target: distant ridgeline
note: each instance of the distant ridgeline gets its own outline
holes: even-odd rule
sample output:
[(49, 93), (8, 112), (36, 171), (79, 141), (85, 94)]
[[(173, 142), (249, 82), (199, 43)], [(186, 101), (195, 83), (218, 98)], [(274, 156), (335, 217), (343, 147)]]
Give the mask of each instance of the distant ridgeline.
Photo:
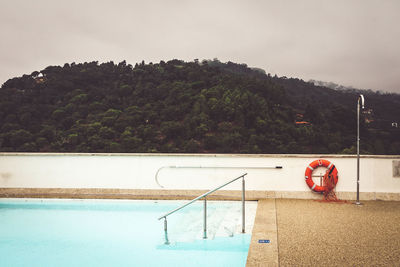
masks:
[[(273, 76), (260, 69), (250, 69), (245, 64), (225, 63), (216, 60), (187, 62), (178, 60), (156, 63), (129, 65), (125, 61), (118, 64), (111, 62), (100, 64), (96, 62), (50, 66), (41, 71), (8, 80), (0, 88), (0, 151), (38, 152), (133, 152), (212, 153), (355, 153), (356, 133), (356, 104), (359, 90), (335, 90), (298, 79)], [(400, 154), (400, 95), (363, 91), (366, 101), (366, 109), (361, 118), (361, 153), (380, 154)]]

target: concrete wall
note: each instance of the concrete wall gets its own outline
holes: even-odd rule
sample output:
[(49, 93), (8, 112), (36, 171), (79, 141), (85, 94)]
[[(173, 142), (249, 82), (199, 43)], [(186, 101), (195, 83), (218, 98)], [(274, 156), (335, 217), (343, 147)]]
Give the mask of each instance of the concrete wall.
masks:
[[(306, 193), (305, 198), (312, 195), (304, 180), (304, 172), (309, 163), (318, 158), (324, 158), (334, 163), (339, 172), (339, 181), (336, 188), (336, 192), (355, 192), (357, 172), (356, 165), (357, 160), (355, 156), (328, 155), (263, 155), (181, 154), (60, 154), (38, 153), (0, 153), (0, 188), (65, 188), (159, 190), (208, 190), (245, 173), (249, 173), (246, 177), (246, 190), (277, 192), (301, 192)], [(367, 199), (375, 199), (377, 193), (393, 193), (400, 196), (400, 178), (394, 176), (393, 161), (400, 161), (400, 156), (361, 156), (360, 190)], [(224, 189), (228, 190), (240, 190), (241, 183), (235, 182)], [(276, 166), (282, 166), (282, 169), (267, 169)], [(317, 169), (313, 174), (324, 172)], [(367, 197), (366, 193), (374, 194)]]

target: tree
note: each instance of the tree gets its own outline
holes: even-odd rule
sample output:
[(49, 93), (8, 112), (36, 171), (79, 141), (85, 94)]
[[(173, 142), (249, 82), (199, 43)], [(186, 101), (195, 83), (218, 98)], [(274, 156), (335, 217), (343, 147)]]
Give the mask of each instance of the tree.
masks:
[[(353, 150), (355, 131), (355, 111), (354, 104), (360, 91), (340, 91), (322, 87), (294, 78), (271, 76), (257, 69), (251, 69), (246, 64), (224, 63), (217, 59), (189, 62), (175, 59), (167, 62), (130, 65), (123, 61), (117, 64), (92, 62), (66, 64), (62, 66), (49, 66), (43, 70), (6, 81), (0, 89), (0, 151), (60, 151), (83, 152), (173, 152), (274, 153), (346, 153)], [(366, 153), (399, 154), (399, 134), (389, 125), (400, 117), (400, 95), (363, 91), (371, 110), (367, 124), (362, 118), (360, 127)], [(296, 115), (304, 113), (304, 120), (312, 123), (305, 126), (295, 125)], [(43, 79), (37, 80), (43, 73)]]
[(23, 129), (21, 129), (17, 130), (11, 131), (9, 136), (10, 144), (14, 147), (19, 147), (24, 144), (27, 143), (31, 142), (33, 138), (33, 135), (29, 132)]

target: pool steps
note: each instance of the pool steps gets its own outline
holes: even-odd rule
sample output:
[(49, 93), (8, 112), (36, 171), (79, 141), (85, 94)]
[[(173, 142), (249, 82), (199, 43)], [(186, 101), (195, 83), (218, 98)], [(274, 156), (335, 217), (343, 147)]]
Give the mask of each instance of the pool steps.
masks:
[(207, 239), (207, 202), (207, 196), (232, 183), (240, 179), (241, 179), (242, 183), (242, 196), (241, 200), (242, 206), (241, 210), (242, 216), (242, 227), (241, 232), (245, 234), (245, 177), (248, 173), (245, 173), (240, 176), (233, 179), (207, 192), (199, 196), (175, 209), (170, 211), (158, 218), (158, 220), (164, 219), (164, 226), (165, 244), (169, 244), (168, 234), (167, 219), (168, 216), (192, 204), (198, 200), (203, 199), (204, 203), (203, 212), (204, 216), (203, 217), (203, 239)]

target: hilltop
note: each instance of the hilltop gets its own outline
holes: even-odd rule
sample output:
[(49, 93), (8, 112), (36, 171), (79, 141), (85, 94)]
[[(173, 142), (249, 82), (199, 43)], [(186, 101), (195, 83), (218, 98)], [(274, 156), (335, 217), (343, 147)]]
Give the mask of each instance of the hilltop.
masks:
[(361, 91), (365, 95), (367, 108), (361, 123), (363, 153), (384, 154), (400, 154), (400, 129), (395, 126), (400, 117), (400, 95), (358, 90), (335, 90), (298, 79), (273, 76), (260, 69), (250, 68), (246, 64), (224, 63), (217, 60), (186, 62), (179, 60), (172, 60), (167, 62), (149, 63), (142, 62), (133, 66), (124, 61), (117, 64), (92, 62), (48, 67), (43, 70), (9, 80), (3, 84), (0, 90), (0, 151), (53, 152), (161, 152), (184, 153), (355, 153), (357, 96)]

